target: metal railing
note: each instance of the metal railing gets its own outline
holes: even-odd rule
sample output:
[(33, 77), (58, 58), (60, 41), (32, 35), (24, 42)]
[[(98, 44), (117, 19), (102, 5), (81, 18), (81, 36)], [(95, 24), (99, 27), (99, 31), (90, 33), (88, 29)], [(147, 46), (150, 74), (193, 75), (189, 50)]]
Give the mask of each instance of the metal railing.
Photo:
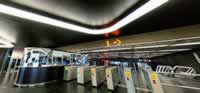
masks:
[(173, 72), (173, 68), (171, 66), (159, 65), (158, 65), (156, 69), (156, 73), (169, 73)]
[(199, 78), (200, 80), (200, 74), (197, 74), (196, 70), (194, 68), (186, 66), (174, 66), (173, 68), (170, 66), (162, 65), (158, 65), (156, 69), (156, 73), (163, 74), (167, 74), (168, 76), (179, 77), (192, 78), (196, 78), (194, 79)]

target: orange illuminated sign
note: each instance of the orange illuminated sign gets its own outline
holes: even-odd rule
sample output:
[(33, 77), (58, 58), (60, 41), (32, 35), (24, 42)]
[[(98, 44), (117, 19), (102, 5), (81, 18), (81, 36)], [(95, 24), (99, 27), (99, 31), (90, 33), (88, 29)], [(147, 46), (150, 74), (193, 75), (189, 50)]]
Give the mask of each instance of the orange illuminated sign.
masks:
[(112, 46), (121, 45), (122, 43), (123, 42), (119, 39), (115, 39), (113, 40), (106, 40), (106, 45), (107, 47)]

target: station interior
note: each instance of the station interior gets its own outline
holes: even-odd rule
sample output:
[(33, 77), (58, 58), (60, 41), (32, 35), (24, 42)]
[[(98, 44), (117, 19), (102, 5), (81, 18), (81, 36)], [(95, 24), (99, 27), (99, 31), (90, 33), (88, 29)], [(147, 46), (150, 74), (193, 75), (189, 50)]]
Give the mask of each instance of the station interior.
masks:
[(200, 93), (200, 0), (0, 0), (0, 93)]

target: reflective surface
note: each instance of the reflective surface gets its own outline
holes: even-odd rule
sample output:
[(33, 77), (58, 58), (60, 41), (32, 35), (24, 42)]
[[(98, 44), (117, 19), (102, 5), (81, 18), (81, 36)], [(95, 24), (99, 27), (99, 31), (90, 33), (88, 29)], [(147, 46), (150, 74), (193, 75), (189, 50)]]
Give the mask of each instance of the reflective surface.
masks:
[[(93, 88), (91, 84), (91, 82), (84, 85), (78, 85), (76, 81), (76, 80), (68, 82), (61, 81), (54, 83), (49, 84), (44, 86), (38, 86), (29, 88), (27, 87), (21, 88), (12, 86), (16, 78), (16, 74), (0, 74), (0, 93), (127, 93), (126, 87), (125, 89), (122, 84), (122, 87), (117, 87), (115, 91), (112, 92), (107, 90), (107, 86), (106, 83), (102, 84), (101, 86), (97, 88)], [(181, 78), (174, 78), (161, 75), (160, 74), (160, 78), (162, 85), (163, 83), (163, 88), (165, 93), (200, 93), (200, 89), (196, 89), (199, 88), (200, 88), (200, 81), (193, 80)], [(137, 90), (137, 93), (148, 93), (150, 92), (143, 91), (141, 91), (146, 89), (146, 87), (144, 84), (144, 79), (141, 75), (143, 74), (139, 73), (135, 73), (136, 83), (137, 88), (139, 88), (139, 90)]]
[(170, 93), (200, 93), (200, 80), (194, 80), (186, 78), (180, 78), (168, 77), (164, 75), (160, 75), (160, 79), (162, 84), (163, 84), (163, 88), (165, 92)]
[[(0, 93), (127, 93), (127, 92), (126, 88), (122, 87), (117, 87), (115, 91), (109, 91), (107, 88), (107, 87), (106, 83), (102, 84), (101, 86), (97, 88), (93, 88), (90, 82), (84, 85), (81, 85), (77, 84), (76, 80), (68, 82), (61, 81), (54, 83), (49, 84), (44, 86), (39, 86), (28, 88), (29, 87), (24, 87), (22, 88), (13, 86), (13, 84), (16, 78), (16, 74), (1, 74), (0, 77)], [(142, 88), (145, 87), (143, 83), (138, 81), (136, 85)], [(139, 90), (138, 89), (137, 93), (149, 93), (144, 91)]]

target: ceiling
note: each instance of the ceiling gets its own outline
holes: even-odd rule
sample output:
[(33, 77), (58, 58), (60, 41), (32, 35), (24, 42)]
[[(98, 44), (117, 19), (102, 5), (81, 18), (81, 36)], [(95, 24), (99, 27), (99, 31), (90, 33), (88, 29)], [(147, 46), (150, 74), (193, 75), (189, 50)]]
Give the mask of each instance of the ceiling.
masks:
[[(132, 0), (83, 0), (23, 0), (6, 0), (0, 2), (9, 5), (16, 7), (22, 8), (22, 9), (34, 12), (71, 22), (77, 24), (85, 26), (94, 27), (101, 25), (109, 24), (109, 23), (124, 17), (138, 5), (142, 1)], [(17, 46), (21, 46), (24, 47), (28, 46), (41, 47), (48, 47), (52, 48), (84, 42), (88, 42), (103, 39), (105, 38), (104, 35), (93, 35), (85, 34), (64, 29), (50, 26), (45, 24), (34, 22), (3, 14), (0, 13), (0, 37), (8, 40), (12, 42)], [(121, 27), (121, 32), (119, 36), (135, 34), (148, 32), (177, 27), (196, 24), (200, 24), (200, 10), (199, 6), (200, 0), (169, 0), (169, 2), (153, 11), (122, 28)]]
[[(114, 19), (116, 18), (127, 10), (132, 6), (137, 4), (139, 1), (139, 0), (83, 0), (85, 1), (81, 0), (46, 0), (9, 0), (11, 1), (21, 5), (27, 6), (32, 8), (52, 14), (68, 19), (76, 21), (84, 24), (91, 25), (101, 25), (106, 24), (110, 22)], [(141, 0), (140, 1), (144, 1), (145, 0)]]
[(82, 49), (76, 52), (87, 54), (89, 54), (91, 58), (136, 58), (134, 59), (144, 58), (146, 59), (155, 57), (160, 56), (171, 54), (179, 52), (190, 51), (195, 49), (199, 49), (200, 45), (200, 37), (195, 37), (197, 38), (188, 38), (172, 40), (155, 42), (150, 42), (138, 44), (133, 44), (117, 46), (107, 47), (103, 47), (87, 49)]

